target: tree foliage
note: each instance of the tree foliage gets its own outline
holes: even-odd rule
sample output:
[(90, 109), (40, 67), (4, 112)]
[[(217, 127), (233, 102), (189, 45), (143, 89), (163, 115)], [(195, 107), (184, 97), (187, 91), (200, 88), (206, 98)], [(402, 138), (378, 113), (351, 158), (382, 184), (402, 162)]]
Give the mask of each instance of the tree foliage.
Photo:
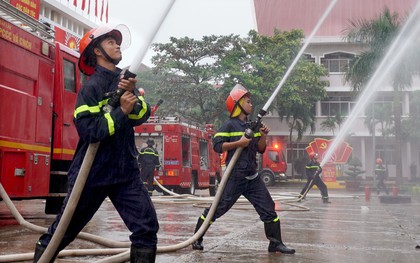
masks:
[[(236, 35), (222, 36), (211, 36), (205, 37), (201, 40), (194, 40), (187, 37), (181, 38), (171, 38), (170, 43), (153, 45), (156, 54), (152, 59), (154, 65), (153, 72), (159, 76), (159, 85), (155, 88), (165, 101), (164, 111), (192, 118), (205, 123), (219, 123), (228, 117), (224, 103), (230, 91), (236, 83), (240, 83), (251, 92), (254, 108), (258, 110), (262, 108), (275, 89), (300, 48), (304, 36), (300, 30), (293, 30), (289, 32), (275, 31), (274, 36), (262, 36), (252, 29), (246, 37), (242, 38)], [(274, 102), (273, 109), (277, 109), (279, 104), (293, 106), (297, 105), (286, 104), (291, 100), (301, 100), (305, 109), (300, 109), (302, 118), (313, 108), (314, 102), (326, 95), (324, 87), (328, 84), (319, 78), (327, 74), (325, 69), (321, 66), (302, 60), (297, 66), (284, 88), (285, 92), (279, 94)], [(303, 130), (307, 126), (304, 119)], [(287, 109), (283, 105), (280, 109)]]
[(176, 114), (205, 123), (213, 122), (218, 116), (220, 112), (220, 106), (222, 99), (217, 89), (218, 84), (221, 79), (222, 71), (220, 65), (220, 59), (226, 51), (231, 48), (231, 42), (236, 40), (238, 37), (234, 35), (226, 36), (204, 36), (201, 41), (186, 37), (180, 38), (171, 37), (169, 43), (159, 43), (152, 45), (156, 55), (151, 59), (154, 65), (153, 72), (160, 75), (161, 81), (156, 89), (163, 99), (169, 102), (165, 106), (166, 111), (172, 114)]

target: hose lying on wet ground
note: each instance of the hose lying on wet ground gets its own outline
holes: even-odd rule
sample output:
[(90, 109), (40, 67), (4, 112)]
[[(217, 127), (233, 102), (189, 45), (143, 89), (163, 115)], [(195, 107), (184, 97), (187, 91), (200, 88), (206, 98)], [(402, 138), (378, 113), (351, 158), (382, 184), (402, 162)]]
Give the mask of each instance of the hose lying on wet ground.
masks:
[[(59, 253), (59, 257), (75, 256), (110, 255), (117, 255), (97, 262), (123, 262), (128, 260), (128, 249), (132, 243), (128, 242), (115, 241), (88, 233), (80, 232), (78, 238), (108, 247), (100, 249), (82, 249), (64, 250)], [(211, 219), (214, 214), (212, 208), (216, 208), (228, 178), (233, 167), (231, 167), (224, 174), (215, 197), (199, 197), (191, 195), (182, 195), (172, 192), (156, 182), (157, 186), (171, 196), (156, 196), (152, 198), (154, 203), (173, 204), (184, 204), (189, 203), (196, 207), (208, 207), (211, 202), (209, 214), (207, 218)], [(10, 211), (19, 224), (33, 231), (41, 233), (45, 233), (47, 228), (35, 225), (25, 220), (11, 201), (0, 182), (0, 194), (3, 200)], [(280, 195), (272, 195), (274, 201), (285, 201), (281, 204), (297, 207), (299, 209), (277, 209), (277, 211), (309, 211), (309, 208), (301, 205), (297, 205), (292, 203), (298, 200), (295, 193), (284, 193)], [(196, 235), (181, 243), (173, 246), (158, 247), (158, 253), (175, 251), (186, 247), (192, 244), (204, 231), (199, 230)], [(0, 262), (17, 262), (33, 259), (33, 253), (23, 253), (25, 254), (5, 255), (0, 256)], [(243, 207), (250, 202), (241, 197), (232, 209), (249, 210), (255, 209), (251, 206)], [(353, 198), (355, 196), (343, 196)], [(207, 227), (206, 221), (203, 225)]]
[[(119, 253), (125, 253), (98, 262), (124, 262), (127, 255), (127, 250), (130, 246), (130, 242), (115, 241), (88, 233), (80, 232), (78, 238), (108, 247), (99, 249), (80, 249), (64, 250), (59, 253), (58, 257), (79, 256), (92, 256), (115, 255)], [(159, 204), (191, 204), (196, 207), (207, 207), (213, 202), (212, 207), (217, 207), (214, 197), (199, 197), (192, 195), (178, 194), (171, 191), (156, 182), (157, 186), (171, 196), (155, 196), (152, 198), (154, 203)], [(10, 211), (19, 224), (33, 231), (41, 233), (45, 233), (47, 228), (35, 225), (25, 220), (18, 211), (0, 183), (0, 194), (3, 200)], [(282, 194), (273, 194), (272, 196), (274, 201), (281, 201), (281, 204), (297, 207), (299, 209), (276, 209), (276, 211), (299, 211), (297, 212), (309, 211), (309, 208), (292, 203), (298, 200), (295, 193), (284, 193)], [(23, 253), (25, 254), (4, 255), (0, 256), (0, 262), (17, 262), (33, 259), (33, 253)], [(195, 242), (194, 236), (186, 241), (175, 246), (158, 247), (158, 253), (169, 252), (181, 249)], [(240, 198), (232, 209), (247, 210), (253, 210), (253, 206), (245, 207), (249, 202), (244, 198)], [(223, 179), (219, 187), (218, 192), (222, 193), (225, 186)], [(354, 196), (340, 196), (346, 198), (354, 198)], [(223, 176), (227, 180), (228, 176)]]
[[(220, 184), (219, 191), (217, 192), (210, 209), (207, 217), (200, 229), (189, 239), (181, 243), (175, 245), (162, 247), (157, 247), (157, 252), (169, 252), (178, 250), (186, 247), (190, 245), (196, 241), (201, 235), (203, 235), (209, 224), (214, 214), (222, 194), (227, 181), (234, 166), (243, 148), (238, 148), (232, 158), (232, 160), (226, 169)], [(3, 199), (8, 200), (8, 207), (11, 207), (11, 211), (13, 210), (15, 216), (20, 219), (20, 223), (24, 223), (26, 226), (26, 222), (16, 209), (5, 191), (3, 187), (1, 187), (1, 192)], [(129, 250), (126, 251), (113, 257), (111, 257), (97, 262), (123, 262), (129, 260)], [(82, 178), (79, 182), (81, 185), (81, 190), (83, 190), (83, 181), (87, 178), (83, 178), (85, 173), (84, 169), (81, 169)], [(89, 151), (89, 154), (93, 154), (93, 159), (95, 155), (95, 148), (97, 151), (97, 147), (92, 147), (91, 151)], [(80, 190), (73, 190), (75, 195), (80, 195), (81, 191)], [(10, 256), (6, 261), (1, 261), (0, 262), (12, 262), (11, 258), (14, 256)], [(45, 228), (37, 228), (34, 230), (45, 232)], [(68, 222), (74, 214), (66, 214), (66, 217), (69, 217)], [(86, 165), (89, 165), (90, 161), (88, 156), (87, 158)], [(74, 211), (74, 209), (69, 209), (70, 212)], [(28, 254), (33, 257), (33, 253)], [(46, 258), (48, 263), (50, 258)], [(58, 255), (61, 256), (62, 252)], [(19, 254), (15, 257), (18, 258)], [(77, 196), (75, 200), (78, 200)], [(58, 242), (61, 242), (61, 238)], [(129, 247), (129, 244), (126, 245)]]

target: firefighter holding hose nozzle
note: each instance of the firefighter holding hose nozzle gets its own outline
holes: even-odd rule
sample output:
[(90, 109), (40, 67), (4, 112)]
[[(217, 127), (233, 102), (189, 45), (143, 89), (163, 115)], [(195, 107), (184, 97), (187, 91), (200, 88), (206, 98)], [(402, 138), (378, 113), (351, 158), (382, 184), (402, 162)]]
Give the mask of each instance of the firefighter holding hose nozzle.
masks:
[[(137, 151), (134, 141), (134, 134), (133, 127), (144, 123), (150, 116), (150, 107), (138, 93), (135, 89), (136, 80), (132, 78), (125, 79), (121, 77), (122, 70), (117, 67), (122, 58), (122, 50), (126, 44), (131, 42), (128, 28), (122, 24), (116, 27), (100, 26), (91, 30), (81, 39), (80, 48), (79, 68), (86, 75), (91, 76), (84, 83), (78, 94), (74, 115), (74, 122), (80, 137), (74, 157), (68, 172), (68, 192), (62, 209), (46, 233), (41, 236), (35, 247), (34, 262), (38, 262), (52, 238), (62, 217), (89, 145), (100, 141), (100, 144), (75, 211), (55, 254), (50, 262), (54, 262), (55, 258), (59, 252), (72, 242), (97, 211), (106, 197), (110, 199), (131, 233), (130, 238), (131, 244), (130, 257), (132, 262), (155, 262), (157, 243), (158, 222), (155, 209), (145, 187), (141, 181), (136, 157)], [(105, 94), (114, 93), (118, 89), (123, 90), (117, 100), (118, 105), (114, 106), (109, 110), (104, 109), (109, 98)]]
[[(213, 147), (216, 152), (221, 153), (227, 151), (226, 163), (229, 164), (237, 148), (243, 148), (227, 182), (219, 203), (211, 221), (212, 222), (224, 215), (235, 203), (241, 195), (248, 199), (255, 208), (261, 219), (264, 223), (265, 233), (269, 241), (268, 252), (279, 252), (289, 254), (294, 254), (296, 250), (288, 248), (283, 242), (281, 235), (280, 220), (275, 210), (275, 204), (269, 192), (257, 171), (256, 152), (262, 153), (265, 151), (267, 135), (270, 130), (266, 125), (262, 123), (260, 128), (249, 136), (245, 136), (245, 132), (249, 127), (248, 116), (252, 111), (252, 105), (249, 92), (238, 83), (232, 90), (226, 101), (227, 108), (230, 113), (230, 119), (224, 123), (215, 135), (213, 141)], [(209, 211), (207, 207), (198, 219), (195, 231), (196, 233), (204, 222)], [(191, 246), (195, 250), (203, 250), (203, 235)]]
[(306, 164), (305, 169), (307, 180), (306, 184), (305, 185), (301, 191), (299, 195), (300, 200), (306, 196), (307, 192), (315, 185), (317, 186), (321, 193), (323, 203), (330, 203), (328, 195), (328, 190), (326, 185), (322, 180), (321, 175), (322, 169), (319, 162), (318, 163), (319, 154), (313, 152), (309, 154), (310, 159), (308, 163)]

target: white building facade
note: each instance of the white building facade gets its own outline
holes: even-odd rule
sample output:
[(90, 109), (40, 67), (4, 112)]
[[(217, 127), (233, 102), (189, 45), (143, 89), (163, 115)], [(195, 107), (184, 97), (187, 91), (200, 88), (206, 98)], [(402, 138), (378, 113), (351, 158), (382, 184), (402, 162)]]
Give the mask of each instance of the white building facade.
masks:
[[(346, 120), (356, 104), (358, 99), (349, 83), (345, 82), (343, 69), (353, 57), (364, 49), (363, 45), (348, 43), (343, 38), (343, 31), (350, 20), (361, 18), (369, 20), (377, 17), (387, 6), (392, 12), (396, 12), (403, 16), (411, 11), (418, 2), (417, 0), (409, 0), (405, 1), (391, 0), (372, 1), (368, 6), (364, 0), (338, 1), (323, 24), (304, 52), (306, 57), (310, 58), (313, 62), (326, 66), (329, 72), (327, 92), (328, 98), (322, 101), (317, 102), (315, 106), (316, 120), (316, 131), (312, 134), (306, 133), (302, 141), (294, 145), (294, 151), (291, 152), (289, 143), (287, 153), (288, 167), (291, 168), (290, 159), (292, 153), (297, 158), (306, 154), (305, 148), (316, 138), (333, 139), (340, 131), (338, 126), (335, 130), (327, 130), (322, 128), (321, 123), (329, 117), (333, 117), (338, 113)], [(315, 0), (311, 1), (297, 0), (293, 1), (281, 0), (254, 0), (259, 34), (272, 35), (275, 28), (285, 31), (297, 28), (303, 29), (306, 36), (310, 34), (321, 16), (326, 9), (330, 1)], [(380, 125), (376, 125), (374, 136), (365, 122), (366, 118), (365, 110), (356, 117), (349, 130), (345, 131), (344, 140), (353, 147), (353, 155), (359, 158), (363, 164), (362, 170), (366, 171), (363, 177), (372, 177), (376, 158), (381, 157), (386, 163), (390, 178), (396, 177), (396, 158), (400, 158), (395, 151), (395, 135), (383, 136)], [(403, 175), (404, 180), (410, 179), (410, 165), (420, 165), (420, 144), (416, 141), (404, 141), (402, 147), (402, 160)], [(280, 121), (278, 116), (272, 115), (264, 117), (264, 121), (271, 127), (270, 135), (279, 136), (288, 143), (289, 129), (287, 123)], [(367, 103), (366, 108), (372, 103), (393, 106), (393, 87), (389, 84), (383, 84), (373, 99)], [(420, 90), (420, 78), (416, 75), (413, 79), (412, 87), (402, 92), (401, 110), (403, 119), (409, 117), (409, 111), (410, 93), (415, 90)], [(292, 173), (289, 168), (288, 173)]]

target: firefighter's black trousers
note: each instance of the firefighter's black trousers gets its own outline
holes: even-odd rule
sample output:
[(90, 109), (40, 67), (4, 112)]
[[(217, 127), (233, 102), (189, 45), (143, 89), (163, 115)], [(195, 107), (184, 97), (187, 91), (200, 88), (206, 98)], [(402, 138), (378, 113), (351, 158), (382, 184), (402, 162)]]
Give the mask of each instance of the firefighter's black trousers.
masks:
[(388, 190), (385, 184), (385, 177), (383, 176), (378, 176), (377, 179), (378, 177), (377, 188), (377, 193), (379, 194), (381, 190), (384, 190), (388, 195)]
[(147, 188), (149, 192), (153, 192), (154, 188), (153, 181), (154, 181), (154, 177), (155, 165), (147, 165), (141, 168), (141, 178), (143, 182), (143, 183), (147, 183)]
[(323, 182), (320, 176), (316, 174), (317, 175), (308, 176), (307, 174), (307, 181), (304, 187), (301, 191), (300, 195), (305, 195), (305, 192), (309, 192), (310, 189), (315, 185), (317, 186), (320, 191), (323, 198), (329, 197), (328, 196), (328, 192), (326, 184)]
[[(259, 175), (255, 178), (251, 180), (246, 179), (243, 174), (236, 174), (232, 173), (228, 180), (218, 206), (212, 219), (214, 221), (226, 213), (235, 203), (241, 195), (248, 199), (251, 204), (252, 204), (259, 215), (261, 220), (265, 222), (271, 222), (278, 217), (275, 208), (275, 204), (268, 190)], [(206, 218), (210, 208), (206, 208), (203, 214)]]
[[(61, 243), (58, 248), (59, 251), (65, 248), (68, 244), (74, 240), (79, 233), (91, 219), (99, 208), (106, 197), (109, 197), (121, 217), (131, 233), (130, 240), (135, 247), (144, 248), (156, 249), (157, 245), (157, 234), (159, 226), (154, 207), (150, 197), (139, 177), (136, 180), (107, 186), (93, 187), (85, 186), (70, 223)], [(62, 215), (64, 208), (68, 201), (69, 193), (65, 199), (61, 213), (58, 214), (54, 222), (49, 228), (47, 233), (42, 235), (39, 241), (43, 247), (46, 247), (50, 241), (57, 227)]]

